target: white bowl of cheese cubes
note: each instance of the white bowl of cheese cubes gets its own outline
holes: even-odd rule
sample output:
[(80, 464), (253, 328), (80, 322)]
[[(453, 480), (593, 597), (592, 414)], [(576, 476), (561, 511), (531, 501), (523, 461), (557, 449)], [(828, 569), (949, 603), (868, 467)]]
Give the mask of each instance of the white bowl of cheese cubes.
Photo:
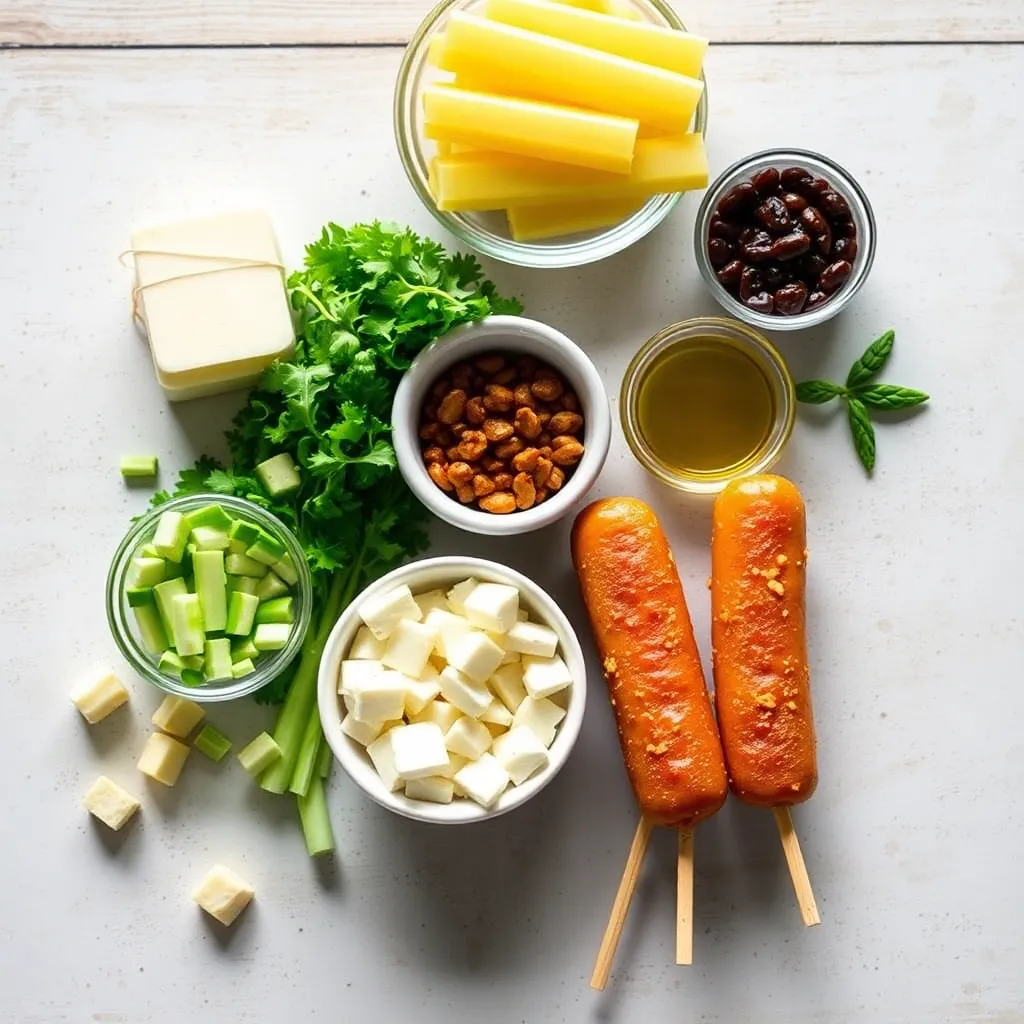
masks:
[(574, 746), (582, 721), (586, 695), (585, 665), (579, 641), (566, 615), (542, 588), (518, 572), (487, 559), (440, 557), (407, 564), (370, 585), (345, 611), (330, 635), (319, 670), (318, 697), (323, 730), (337, 759), (360, 788), (380, 804), (404, 816), (428, 822), (454, 824), (485, 820), (518, 807), (542, 790), (559, 771)]

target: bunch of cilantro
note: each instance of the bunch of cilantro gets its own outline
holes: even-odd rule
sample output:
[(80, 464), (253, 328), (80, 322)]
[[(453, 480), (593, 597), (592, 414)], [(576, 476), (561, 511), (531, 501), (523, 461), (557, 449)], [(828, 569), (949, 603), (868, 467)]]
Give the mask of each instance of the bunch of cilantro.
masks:
[[(232, 464), (225, 468), (206, 456), (181, 474), (173, 496), (210, 491), (243, 497), (271, 511), (293, 529), (304, 549), (314, 580), (314, 616), (300, 655), (290, 671), (259, 693), (260, 700), (282, 704), (273, 733), (283, 755), (259, 780), (265, 791), (296, 793), (309, 852), (334, 849), (320, 775), (313, 766), (328, 763), (316, 703), (317, 669), (328, 636), (341, 611), (367, 583), (426, 548), (426, 513), (398, 474), (389, 421), (393, 398), (402, 374), (422, 347), (457, 326), (492, 314), (519, 313), (519, 301), (500, 297), (472, 256), (447, 253), (440, 245), (399, 226), (376, 222), (344, 228), (332, 223), (306, 251), (305, 267), (287, 281), (298, 322), (295, 357), (270, 367), (236, 419), (227, 439)], [(255, 466), (280, 452), (288, 452), (299, 466), (303, 484), (297, 493), (272, 498), (256, 478)], [(157, 505), (173, 495), (162, 491), (152, 499)]]

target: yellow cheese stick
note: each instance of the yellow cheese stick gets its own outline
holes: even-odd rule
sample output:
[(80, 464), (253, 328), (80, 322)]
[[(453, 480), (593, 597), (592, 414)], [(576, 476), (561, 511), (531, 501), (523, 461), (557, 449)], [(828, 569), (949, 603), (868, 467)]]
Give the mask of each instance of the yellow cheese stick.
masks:
[(536, 241), (614, 226), (633, 214), (643, 205), (644, 200), (628, 199), (624, 200), (599, 200), (591, 202), (515, 207), (508, 209), (507, 215), (512, 237), (516, 242)]
[(492, 20), (626, 58), (638, 62), (663, 68), (684, 76), (699, 77), (708, 45), (707, 39), (668, 28), (614, 17), (566, 6), (546, 0), (487, 0), (486, 15)]
[(528, 96), (636, 119), (669, 132), (686, 132), (703, 91), (703, 81), (560, 40), (458, 11), (449, 18), (444, 49), (444, 69), (495, 84), (488, 91)]
[(441, 32), (434, 35), (428, 42), (426, 59), (428, 64), (441, 67), (444, 61), (444, 56), (446, 45), (446, 38), (445, 33)]
[(503, 154), (474, 152), (435, 159), (432, 169), (433, 193), (440, 211), (494, 210), (571, 201), (616, 200), (642, 200), (654, 194), (685, 191), (707, 187), (708, 166), (702, 137), (694, 134), (680, 137), (638, 141), (632, 173), (626, 176)]
[(424, 132), (427, 138), (623, 174), (631, 171), (639, 121), (546, 103), (468, 91), (454, 87), (434, 86), (423, 91), (423, 103), (426, 122)]

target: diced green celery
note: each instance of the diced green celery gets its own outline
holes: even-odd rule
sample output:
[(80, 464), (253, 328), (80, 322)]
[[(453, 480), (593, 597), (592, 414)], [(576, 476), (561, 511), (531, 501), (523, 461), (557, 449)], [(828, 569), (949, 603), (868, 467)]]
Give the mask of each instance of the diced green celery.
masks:
[(245, 770), (254, 776), (258, 776), (271, 764), (281, 757), (281, 749), (271, 736), (263, 731), (238, 754), (238, 759)]
[(164, 581), (158, 584), (153, 588), (157, 606), (165, 631), (173, 640), (172, 614), (172, 598), (187, 593), (187, 587), (183, 578), (176, 577)]
[(259, 600), (255, 595), (235, 591), (230, 596), (227, 614), (226, 633), (237, 636), (247, 636), (252, 630), (255, 616), (260, 606)]
[(205, 550), (196, 552), (193, 558), (193, 566), (195, 574), (195, 590), (200, 602), (205, 630), (211, 632), (225, 629), (227, 614), (227, 596), (224, 552), (220, 550)]
[(208, 681), (212, 681), (232, 678), (232, 661), (230, 647), (230, 641), (226, 638), (206, 640), (204, 647), (205, 674)]
[(186, 667), (183, 659), (172, 650), (168, 649), (162, 652), (158, 664), (158, 669), (165, 674), (180, 678), (182, 672)]
[(271, 567), (278, 576), (290, 585), (295, 585), (298, 580), (298, 574), (290, 555), (287, 553), (280, 560)]
[(160, 557), (158, 553), (151, 543), (146, 543), (139, 551), (139, 556), (147, 558), (156, 558)]
[(190, 531), (190, 527), (181, 514), (172, 508), (163, 512), (160, 517), (151, 543), (162, 557), (171, 562), (181, 562)]
[(143, 645), (151, 654), (160, 655), (168, 646), (168, 639), (167, 634), (163, 626), (159, 612), (155, 605), (140, 605), (132, 609)]
[(181, 681), (184, 685), (192, 687), (197, 687), (201, 686), (207, 681), (204, 673), (201, 669), (183, 668), (181, 675)]
[(254, 592), (261, 601), (267, 601), (277, 597), (287, 595), (289, 591), (288, 586), (275, 572), (271, 571), (259, 581)]
[(256, 541), (247, 549), (246, 554), (250, 557), (268, 566), (274, 566), (286, 553), (286, 549), (278, 540), (265, 531), (261, 531)]
[(196, 655), (184, 656), (181, 660), (186, 668), (202, 671), (204, 667), (204, 659), (202, 654)]
[(266, 565), (250, 557), (246, 554), (231, 553), (228, 554), (225, 560), (225, 567), (228, 574), (260, 578), (264, 576), (269, 571)]
[(132, 588), (152, 587), (166, 579), (166, 563), (163, 558), (158, 557), (136, 557), (131, 560), (127, 577), (128, 586)]
[(287, 494), (299, 489), (301, 485), (301, 478), (296, 465), (289, 453), (282, 453), (260, 463), (256, 467), (256, 475), (271, 497), (275, 497)]
[(225, 531), (229, 530), (234, 520), (219, 504), (210, 504), (184, 514), (189, 531), (194, 530), (198, 527), (211, 527)]
[(156, 477), (158, 469), (158, 458), (154, 456), (122, 456), (120, 460), (120, 471), (122, 476), (126, 478), (139, 478)]
[(184, 578), (186, 574), (182, 563), (178, 562), (165, 562), (165, 569), (164, 576), (165, 580)]
[(180, 593), (171, 598), (171, 618), (175, 649), (179, 655), (194, 655), (203, 653), (206, 641), (204, 632), (202, 613), (198, 595), (193, 593)]
[(210, 526), (198, 526), (191, 531), (191, 540), (199, 550), (227, 550), (229, 543), (227, 531)]
[(255, 623), (259, 625), (270, 623), (294, 623), (294, 599), (290, 596), (285, 596), (266, 601), (260, 604), (255, 614)]
[(257, 526), (244, 520), (239, 519), (233, 522), (228, 532), (231, 540), (237, 541), (244, 545), (243, 550), (253, 544), (259, 536), (260, 530)]
[(228, 576), (228, 587), (229, 591), (237, 591), (246, 594), (256, 595), (262, 579), (254, 577), (242, 576)]
[(231, 750), (232, 742), (211, 724), (206, 723), (193, 740), (193, 746), (210, 759), (219, 763), (227, 754)]
[(257, 626), (253, 636), (253, 642), (258, 651), (270, 651), (279, 650), (286, 646), (292, 629), (291, 624), (275, 623), (265, 623)]
[(261, 652), (256, 648), (252, 641), (251, 637), (247, 637), (233, 641), (231, 647), (233, 661), (249, 659), (254, 661), (259, 658)]
[(255, 671), (255, 664), (251, 659), (247, 658), (235, 662), (232, 667), (232, 674), (235, 679), (239, 679)]
[(130, 607), (139, 607), (147, 605), (155, 605), (155, 596), (152, 586), (144, 587), (127, 588), (125, 593)]

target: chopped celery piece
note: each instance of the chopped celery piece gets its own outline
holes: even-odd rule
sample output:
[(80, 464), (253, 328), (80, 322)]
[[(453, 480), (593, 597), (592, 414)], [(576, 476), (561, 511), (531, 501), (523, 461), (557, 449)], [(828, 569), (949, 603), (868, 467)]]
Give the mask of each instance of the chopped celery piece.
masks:
[(166, 563), (163, 558), (158, 557), (139, 557), (133, 558), (129, 566), (128, 585), (133, 588), (152, 587), (166, 579)]
[(290, 791), (300, 797), (306, 796), (314, 777), (319, 756), (320, 747), (324, 740), (323, 732), (318, 713), (310, 716), (301, 741), (300, 750), (289, 787)]
[(187, 593), (187, 587), (183, 578), (177, 577), (160, 583), (153, 588), (158, 610), (166, 633), (173, 638), (172, 617), (172, 598)]
[(243, 551), (254, 543), (260, 534), (260, 529), (253, 524), (242, 520), (235, 520), (228, 531), (230, 540), (239, 542), (242, 546)]
[(129, 606), (134, 608), (149, 605), (155, 605), (155, 596), (153, 588), (151, 586), (147, 587), (127, 588), (125, 593), (128, 601)]
[(229, 543), (227, 531), (210, 526), (198, 526), (191, 531), (191, 538), (198, 550), (227, 550)]
[(253, 636), (253, 642), (258, 651), (270, 651), (282, 649), (287, 644), (292, 628), (290, 624), (276, 623), (266, 623), (257, 626)]
[(210, 723), (206, 723), (193, 740), (193, 746), (206, 756), (215, 762), (219, 762), (225, 757), (232, 747), (232, 742)]
[(226, 638), (207, 640), (204, 645), (205, 676), (208, 681), (232, 678), (232, 661), (230, 647), (230, 641)]
[(240, 554), (232, 552), (228, 554), (225, 560), (225, 567), (228, 574), (261, 578), (269, 571), (268, 566), (250, 557), (246, 554)]
[(211, 527), (228, 532), (233, 522), (232, 517), (218, 504), (210, 504), (184, 514), (189, 531), (194, 530), (198, 527)]
[(160, 557), (158, 553), (151, 543), (144, 544), (139, 551), (139, 556), (146, 558), (158, 558)]
[(172, 650), (166, 648), (161, 654), (158, 664), (158, 669), (165, 674), (180, 678), (182, 672), (186, 667), (183, 659)]
[(228, 581), (227, 583), (229, 592), (237, 591), (246, 594), (258, 594), (259, 584), (263, 581), (257, 577), (239, 576), (228, 576)]
[(287, 584), (274, 572), (270, 571), (263, 578), (258, 581), (254, 592), (261, 601), (267, 601), (277, 597), (286, 595), (289, 589)]
[(153, 546), (161, 556), (171, 562), (181, 562), (188, 539), (190, 527), (180, 512), (173, 510), (166, 510), (160, 516), (152, 541)]
[(156, 605), (140, 605), (132, 608), (142, 643), (151, 654), (158, 655), (168, 647), (168, 639)]
[(290, 555), (287, 553), (280, 560), (271, 567), (276, 574), (288, 584), (293, 585), (297, 583), (298, 579), (298, 574)]
[(165, 569), (164, 576), (165, 580), (179, 579), (185, 577), (185, 572), (182, 564), (178, 562), (168, 562), (165, 562)]
[(203, 653), (205, 642), (202, 613), (198, 595), (193, 593), (180, 593), (171, 598), (171, 618), (175, 649), (179, 655), (194, 655)]
[(294, 623), (294, 602), (292, 596), (285, 596), (266, 601), (260, 604), (255, 614), (255, 623), (259, 625), (269, 623)]
[(264, 531), (260, 531), (258, 538), (246, 551), (247, 555), (269, 567), (274, 565), (284, 557), (286, 550), (283, 544)]
[(252, 630), (255, 617), (260, 606), (259, 600), (255, 595), (235, 591), (230, 596), (227, 614), (226, 629), (227, 634), (239, 636), (247, 636)]
[(275, 497), (287, 494), (299, 489), (301, 485), (301, 478), (295, 463), (289, 453), (282, 453), (260, 463), (256, 467), (256, 475), (271, 497)]
[(249, 659), (254, 661), (259, 658), (260, 652), (253, 643), (251, 637), (246, 637), (243, 639), (232, 641), (231, 649), (233, 661), (237, 661)]
[(335, 842), (327, 808), (323, 778), (317, 777), (312, 780), (307, 795), (297, 798), (299, 815), (309, 856), (318, 856), (332, 853), (335, 849)]
[(232, 675), (234, 679), (239, 679), (255, 671), (255, 664), (250, 658), (246, 658), (234, 663), (232, 667)]
[(272, 763), (281, 757), (281, 749), (271, 736), (263, 731), (238, 754), (238, 759), (245, 770), (254, 776), (261, 774)]
[(185, 656), (181, 658), (183, 663), (186, 668), (202, 671), (204, 666), (204, 659), (202, 655), (197, 655)]
[(189, 668), (187, 667), (181, 671), (181, 680), (183, 684), (192, 687), (197, 687), (203, 685), (206, 680), (204, 672), (200, 669)]
[(120, 460), (120, 471), (122, 476), (126, 478), (139, 478), (156, 477), (158, 469), (158, 458), (154, 456), (122, 456)]
[(227, 614), (227, 596), (224, 552), (220, 550), (196, 551), (193, 560), (195, 574), (195, 590), (200, 602), (205, 630), (211, 632), (225, 629)]

